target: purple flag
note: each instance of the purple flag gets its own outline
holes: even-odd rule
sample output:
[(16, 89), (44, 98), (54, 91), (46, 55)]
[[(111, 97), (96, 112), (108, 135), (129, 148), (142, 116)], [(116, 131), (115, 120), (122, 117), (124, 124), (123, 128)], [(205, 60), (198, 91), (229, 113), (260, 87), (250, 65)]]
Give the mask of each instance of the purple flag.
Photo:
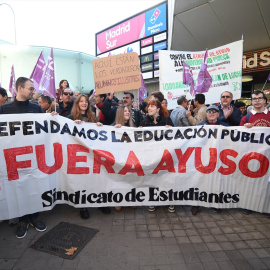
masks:
[(196, 94), (197, 93), (201, 93), (208, 92), (209, 89), (212, 83), (212, 78), (208, 71), (207, 70), (207, 63), (208, 55), (208, 51), (207, 49), (204, 56), (204, 60), (202, 64), (201, 65), (197, 80), (197, 85), (195, 89)]
[(37, 92), (41, 92), (42, 93), (43, 91), (39, 89), (40, 83), (43, 73), (45, 70), (46, 64), (43, 55), (43, 53), (41, 52), (36, 64), (32, 73), (30, 77), (31, 80), (32, 78), (34, 85), (34, 86)]
[(15, 77), (14, 66), (12, 65), (11, 71), (10, 82), (9, 86), (9, 90), (13, 97), (14, 98), (16, 97), (15, 82)]
[(141, 87), (137, 90), (139, 90), (139, 103), (142, 104), (143, 100), (143, 99), (147, 97), (147, 90), (145, 86), (145, 83), (141, 72)]
[(48, 58), (47, 65), (40, 82), (40, 89), (43, 91), (44, 95), (50, 96), (51, 97), (56, 98), (55, 78), (54, 73), (54, 66), (53, 53), (53, 49), (51, 48), (50, 56)]
[(269, 82), (270, 80), (270, 72), (267, 79)]
[(190, 66), (184, 61), (183, 62), (183, 84), (186, 84), (190, 86), (190, 93), (193, 97), (195, 95), (194, 86), (195, 86), (193, 76), (192, 70)]

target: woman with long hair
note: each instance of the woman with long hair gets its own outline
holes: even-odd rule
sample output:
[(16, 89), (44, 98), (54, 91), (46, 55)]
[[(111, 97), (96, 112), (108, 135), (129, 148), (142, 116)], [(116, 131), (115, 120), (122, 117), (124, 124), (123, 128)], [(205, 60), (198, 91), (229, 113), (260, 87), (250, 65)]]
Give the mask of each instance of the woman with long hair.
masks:
[[(91, 107), (89, 104), (88, 96), (81, 93), (75, 101), (70, 115), (67, 117), (75, 121), (75, 123), (79, 124), (83, 122), (88, 122), (95, 123), (99, 126), (102, 126), (102, 123), (96, 121), (95, 115), (94, 114), (91, 109)], [(87, 209), (88, 208), (81, 208), (80, 211), (80, 215), (82, 219), (88, 219), (89, 217), (89, 213)], [(109, 207), (100, 207), (99, 209), (105, 214), (109, 214), (111, 211)]]
[[(173, 124), (169, 116), (169, 113), (165, 105), (162, 105), (160, 101), (156, 100), (152, 100), (148, 102), (147, 111), (148, 109), (148, 114), (141, 123), (140, 126), (144, 127), (159, 126), (171, 127)], [(176, 211), (173, 205), (169, 205), (171, 206), (168, 206), (168, 211), (172, 213)], [(151, 212), (155, 211), (155, 206), (149, 206), (147, 211)]]
[[(121, 128), (122, 126), (129, 127), (133, 127), (133, 122), (131, 116), (131, 115), (127, 106), (120, 106), (117, 108), (115, 121), (112, 125), (117, 128)], [(120, 211), (122, 207), (120, 206), (116, 207), (115, 206), (115, 210), (119, 212)]]
[(113, 125), (117, 128), (121, 128), (119, 127), (123, 126), (133, 127), (133, 122), (131, 116), (131, 115), (127, 106), (120, 106), (117, 108), (115, 121)]
[(62, 93), (65, 88), (69, 87), (69, 85), (68, 81), (64, 79), (65, 80), (61, 80), (59, 84), (59, 89), (57, 89), (56, 98), (56, 99), (58, 103), (60, 102), (59, 99)]

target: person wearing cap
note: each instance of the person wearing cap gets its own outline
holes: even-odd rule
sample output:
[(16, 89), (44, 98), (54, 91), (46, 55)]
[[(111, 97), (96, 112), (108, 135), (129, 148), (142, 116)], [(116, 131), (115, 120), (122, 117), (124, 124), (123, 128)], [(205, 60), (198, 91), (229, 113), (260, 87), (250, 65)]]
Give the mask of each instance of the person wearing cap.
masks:
[[(223, 122), (221, 122), (218, 118), (220, 113), (219, 110), (218, 106), (214, 105), (210, 105), (212, 106), (208, 106), (206, 110), (206, 121), (196, 124), (199, 125), (216, 125), (229, 126), (227, 123)], [(200, 211), (200, 207), (198, 206), (193, 206), (191, 210), (192, 214), (195, 215)], [(222, 209), (212, 208), (213, 211), (217, 213), (219, 213), (221, 210)]]

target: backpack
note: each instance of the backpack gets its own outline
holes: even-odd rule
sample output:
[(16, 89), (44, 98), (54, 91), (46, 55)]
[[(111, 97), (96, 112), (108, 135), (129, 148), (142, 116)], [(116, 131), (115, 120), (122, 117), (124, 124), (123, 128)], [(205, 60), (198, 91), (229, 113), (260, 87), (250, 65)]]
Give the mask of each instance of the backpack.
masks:
[(248, 123), (251, 115), (251, 113), (249, 113), (248, 115), (247, 113), (246, 119), (246, 123)]

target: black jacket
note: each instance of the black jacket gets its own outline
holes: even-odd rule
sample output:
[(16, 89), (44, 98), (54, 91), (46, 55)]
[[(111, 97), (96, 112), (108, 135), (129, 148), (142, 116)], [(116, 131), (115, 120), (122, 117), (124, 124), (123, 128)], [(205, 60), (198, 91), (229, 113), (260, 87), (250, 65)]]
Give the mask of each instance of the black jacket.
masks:
[(221, 108), (221, 104), (218, 105), (220, 113), (218, 119), (220, 122), (224, 122), (228, 124), (230, 126), (239, 126), (242, 118), (242, 114), (240, 109), (235, 107), (234, 106), (233, 111), (231, 115), (226, 119), (225, 119), (223, 111)]
[(67, 106), (65, 107), (63, 106), (63, 102), (61, 102), (59, 103), (59, 107), (57, 109), (57, 114), (58, 112), (60, 116), (67, 117), (71, 114), (71, 111), (74, 104), (74, 101), (71, 102), (73, 103), (71, 103)]
[(135, 127), (139, 127), (141, 122), (143, 121), (143, 117), (140, 111), (141, 110), (135, 109), (137, 108), (132, 108), (131, 111), (131, 115), (133, 123), (133, 124)]
[(153, 121), (154, 121), (154, 118), (151, 116), (147, 115), (141, 123), (140, 126), (146, 127), (151, 126), (163, 126), (167, 125), (174, 126), (170, 118), (171, 117), (166, 118), (162, 115), (158, 117), (157, 116), (157, 121), (156, 125)]
[(0, 114), (12, 114), (31, 113), (43, 113), (43, 111), (41, 107), (37, 104), (30, 102), (29, 100), (25, 101), (18, 101), (15, 97), (15, 100), (11, 102), (3, 104), (4, 105), (0, 106)]
[[(103, 121), (98, 120), (103, 124), (106, 125), (111, 125), (115, 120), (116, 113), (117, 107), (111, 107), (112, 105), (112, 100), (106, 98), (101, 109), (102, 112), (105, 118), (106, 119)], [(96, 107), (94, 107), (92, 106), (91, 108), (97, 118), (96, 113)]]

